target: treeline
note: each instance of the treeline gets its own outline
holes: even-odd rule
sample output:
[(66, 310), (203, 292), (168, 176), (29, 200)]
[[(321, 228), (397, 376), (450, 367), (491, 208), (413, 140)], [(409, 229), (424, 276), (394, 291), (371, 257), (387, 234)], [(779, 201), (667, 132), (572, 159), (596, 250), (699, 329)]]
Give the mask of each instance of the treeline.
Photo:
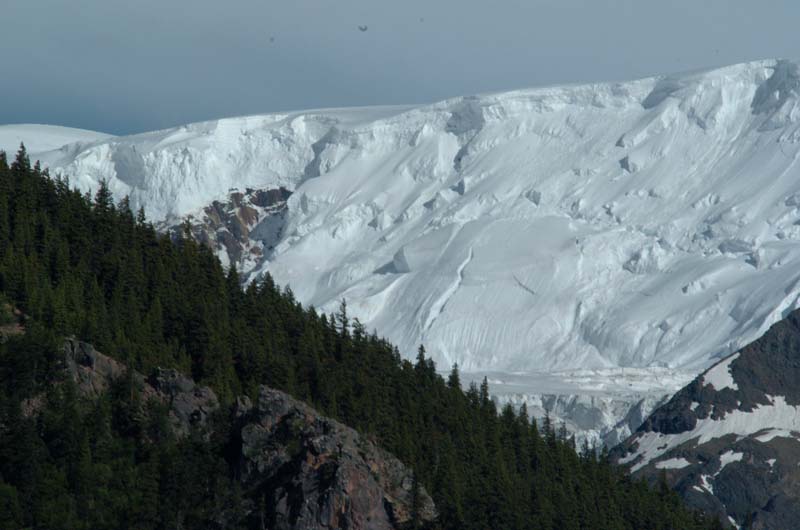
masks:
[[(254, 522), (235, 522), (237, 488), (226, 460), (224, 418), (211, 441), (198, 437), (177, 441), (164, 431), (164, 411), (146, 413), (133, 388), (118, 389), (94, 402), (79, 398), (65, 385), (52, 385), (59, 377), (58, 337), (74, 335), (140, 372), (148, 373), (158, 366), (182, 369), (229, 401), (239, 394), (253, 394), (260, 383), (286, 391), (366, 434), (410, 465), (436, 501), (442, 529), (692, 529), (719, 525), (687, 510), (667, 487), (653, 489), (634, 481), (592, 451), (577, 452), (565, 434), (547, 423), (540, 426), (508, 407), (498, 414), (484, 385), (463, 391), (456, 368), (445, 381), (421, 348), (414, 363), (402, 359), (396, 348), (349, 318), (344, 304), (336, 316), (301, 307), (288, 288), (282, 289), (268, 276), (243, 288), (236, 270), (225, 272), (211, 251), (195, 243), (187, 233), (176, 241), (157, 234), (142, 212), (132, 213), (127, 198), (115, 203), (105, 184), (90, 198), (31, 164), (22, 148), (11, 165), (0, 154), (0, 293), (26, 316), (26, 334), (0, 344), (0, 514), (7, 527), (56, 528), (198, 528), (219, 526), (249, 528)], [(200, 486), (187, 492), (179, 486), (195, 479)], [(39, 403), (38, 414), (30, 414), (31, 403)]]

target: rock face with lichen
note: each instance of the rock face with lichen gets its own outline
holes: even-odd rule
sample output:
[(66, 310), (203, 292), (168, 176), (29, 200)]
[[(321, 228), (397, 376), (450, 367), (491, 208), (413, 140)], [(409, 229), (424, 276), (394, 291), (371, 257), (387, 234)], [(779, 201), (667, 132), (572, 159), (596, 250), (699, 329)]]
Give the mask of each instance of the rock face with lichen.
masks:
[(415, 511), (421, 522), (435, 520), (436, 510), (432, 500), (421, 486), (416, 487), (411, 471), (389, 453), (379, 448), (352, 429), (334, 420), (320, 416), (315, 410), (282, 392), (262, 386), (256, 404), (241, 399), (235, 408), (241, 426), (241, 477), (246, 488), (262, 491), (268, 507), (263, 515), (268, 528), (287, 529), (346, 528), (356, 530), (377, 530), (399, 528), (411, 522)]
[[(393, 456), (365, 438), (353, 429), (320, 414), (310, 407), (280, 391), (262, 385), (256, 404), (244, 396), (238, 398), (230, 411), (236, 450), (232, 463), (234, 475), (240, 478), (245, 500), (244, 507), (248, 517), (262, 521), (268, 528), (278, 530), (315, 530), (345, 528), (353, 530), (387, 530), (405, 528), (416, 518), (422, 524), (436, 520), (437, 514), (433, 501), (424, 489), (416, 484), (411, 470)], [(82, 394), (93, 398), (108, 390), (113, 381), (121, 377), (132, 377), (145, 401), (154, 400), (167, 406), (174, 433), (184, 437), (192, 428), (210, 429), (210, 415), (228, 413), (211, 389), (198, 385), (191, 379), (172, 369), (157, 369), (148, 377), (129, 371), (123, 364), (95, 350), (91, 345), (69, 338), (64, 346), (66, 372)], [(31, 414), (36, 413), (36, 402), (29, 405)]]

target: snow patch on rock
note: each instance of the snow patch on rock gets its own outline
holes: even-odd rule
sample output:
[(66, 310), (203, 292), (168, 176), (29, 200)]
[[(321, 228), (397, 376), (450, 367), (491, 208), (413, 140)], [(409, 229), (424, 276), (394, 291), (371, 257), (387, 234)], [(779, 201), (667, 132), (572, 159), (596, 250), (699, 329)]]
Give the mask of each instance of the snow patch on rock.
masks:
[(656, 463), (655, 466), (658, 469), (680, 469), (692, 465), (689, 461), (682, 457), (678, 457), (676, 458), (672, 458), (662, 461)]
[(718, 474), (728, 465), (732, 463), (741, 461), (744, 455), (744, 454), (740, 452), (736, 452), (728, 450), (720, 455), (720, 465), (719, 469), (716, 474)]
[(800, 431), (800, 408), (788, 404), (783, 396), (771, 397), (771, 404), (756, 406), (752, 412), (733, 410), (720, 419), (703, 418), (698, 420), (694, 428), (678, 434), (667, 434), (650, 431), (641, 433), (638, 437), (636, 449), (618, 461), (623, 464), (632, 464), (631, 471), (635, 472), (667, 452), (689, 441), (701, 446), (711, 440), (732, 434), (743, 437), (752, 435), (766, 429), (779, 429), (791, 431)]
[(737, 353), (723, 360), (711, 368), (704, 374), (703, 384), (712, 386), (717, 391), (727, 388), (734, 390), (738, 390), (738, 386), (736, 383), (730, 370), (731, 364), (741, 355)]

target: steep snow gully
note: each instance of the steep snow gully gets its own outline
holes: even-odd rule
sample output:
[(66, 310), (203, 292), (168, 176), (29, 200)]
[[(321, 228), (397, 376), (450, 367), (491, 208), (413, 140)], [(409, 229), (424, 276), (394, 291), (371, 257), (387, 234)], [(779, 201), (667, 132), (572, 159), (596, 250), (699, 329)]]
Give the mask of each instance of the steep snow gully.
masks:
[[(267, 270), (281, 283), (290, 284), (300, 300), (329, 312), (345, 297), (354, 316), (389, 337), (410, 357), (421, 340), (442, 370), (457, 362), (464, 372), (505, 374), (514, 380), (502, 399), (543, 403), (541, 381), (563, 402), (605, 400), (593, 432), (603, 434), (631, 413), (631, 404), (654, 403), (723, 356), (762, 335), (771, 324), (799, 304), (800, 285), (800, 69), (797, 62), (766, 60), (701, 72), (624, 82), (540, 88), (454, 99), (428, 106), (338, 109), (225, 119), (132, 136), (101, 138), (33, 155), (84, 190), (107, 178), (116, 195), (127, 194), (156, 221), (176, 222), (236, 189), (274, 189), (283, 186), (292, 191), (280, 239), (264, 261), (249, 264), (250, 279)], [(614, 376), (629, 368), (624, 385)], [(584, 380), (591, 392), (571, 383)]]

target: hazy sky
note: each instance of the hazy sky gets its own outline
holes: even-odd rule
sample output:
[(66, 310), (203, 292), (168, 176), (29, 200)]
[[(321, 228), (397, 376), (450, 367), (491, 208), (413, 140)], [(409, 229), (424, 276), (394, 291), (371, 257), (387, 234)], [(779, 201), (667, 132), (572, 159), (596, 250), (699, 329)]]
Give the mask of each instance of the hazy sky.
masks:
[(0, 0), (0, 50), (4, 51), (5, 74), (0, 85), (0, 123), (51, 123), (121, 134), (144, 131), (216, 117), (318, 107), (431, 102), (451, 96), (556, 83), (626, 79), (773, 57), (800, 58), (800, 2), (771, 0), (480, 0)]

